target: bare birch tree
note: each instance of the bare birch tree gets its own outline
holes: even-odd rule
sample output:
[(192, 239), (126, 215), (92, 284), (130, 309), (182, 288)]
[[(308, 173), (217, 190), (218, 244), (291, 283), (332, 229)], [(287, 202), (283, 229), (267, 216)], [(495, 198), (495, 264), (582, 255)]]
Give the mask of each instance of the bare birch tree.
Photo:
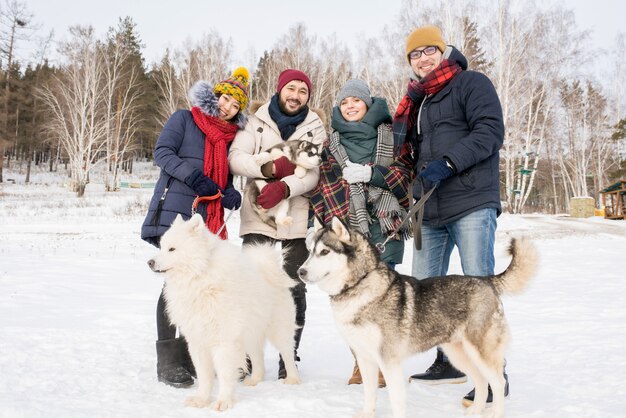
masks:
[(213, 31), (204, 35), (200, 41), (195, 44), (188, 43), (183, 49), (174, 51), (174, 58), (178, 76), (176, 79), (178, 84), (176, 90), (182, 97), (187, 106), (191, 106), (186, 95), (192, 85), (199, 80), (204, 80), (213, 85), (219, 81), (226, 78), (230, 75), (229, 71), (232, 60), (232, 54), (233, 46), (231, 40), (224, 41), (217, 32)]
[(107, 169), (105, 171), (105, 191), (116, 191), (119, 176), (120, 164), (125, 158), (126, 153), (132, 148), (138, 124), (140, 123), (139, 102), (142, 92), (139, 88), (139, 78), (142, 72), (141, 59), (138, 43), (134, 31), (135, 25), (129, 17), (120, 21), (119, 27), (115, 30), (111, 29), (109, 33), (107, 43), (101, 46), (102, 50), (100, 56), (103, 60), (103, 99), (104, 103), (103, 116), (106, 120), (106, 146), (105, 161)]
[(104, 156), (101, 151), (106, 143), (107, 119), (102, 117), (103, 99), (103, 66), (93, 28), (89, 27), (74, 26), (70, 28), (71, 41), (62, 44), (61, 51), (67, 62), (59, 75), (53, 78), (53, 82), (40, 89), (39, 93), (44, 105), (49, 111), (49, 133), (57, 138), (68, 157), (71, 175), (71, 188), (81, 198), (84, 194), (89, 178), (90, 171), (95, 164), (103, 160)]
[(153, 74), (158, 90), (159, 100), (157, 107), (157, 117), (161, 125), (178, 109), (181, 108), (184, 102), (184, 93), (180, 91), (180, 86), (177, 80), (176, 72), (171, 60), (169, 50), (167, 50), (165, 55), (158, 66), (154, 67)]

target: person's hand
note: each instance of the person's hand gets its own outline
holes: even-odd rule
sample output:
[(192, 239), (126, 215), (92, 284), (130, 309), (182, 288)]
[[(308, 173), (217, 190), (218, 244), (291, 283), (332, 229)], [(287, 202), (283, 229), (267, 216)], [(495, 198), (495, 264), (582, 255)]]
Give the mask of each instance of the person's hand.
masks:
[(225, 190), (222, 197), (221, 203), (224, 208), (231, 210), (237, 210), (241, 205), (241, 195), (234, 187), (230, 187)]
[(293, 175), (296, 167), (293, 163), (291, 163), (287, 157), (283, 156), (273, 161), (274, 167), (274, 178), (281, 179), (288, 176)]
[(424, 189), (428, 190), (439, 185), (440, 182), (448, 178), (454, 174), (453, 169), (445, 160), (441, 159), (430, 162), (425, 169), (419, 173), (418, 177), (422, 178)]
[(204, 175), (197, 169), (195, 169), (192, 174), (185, 179), (185, 183), (199, 196), (211, 196), (215, 195), (219, 192), (221, 192), (221, 190), (217, 184), (213, 180), (208, 177)]
[(371, 166), (353, 163), (347, 159), (346, 166), (343, 170), (343, 176), (346, 181), (351, 184), (360, 182), (365, 183), (370, 182), (372, 175), (372, 170)]
[(280, 181), (276, 181), (267, 184), (262, 190), (257, 199), (257, 204), (266, 209), (270, 209), (277, 205), (279, 202), (287, 197), (287, 186), (285, 182)]

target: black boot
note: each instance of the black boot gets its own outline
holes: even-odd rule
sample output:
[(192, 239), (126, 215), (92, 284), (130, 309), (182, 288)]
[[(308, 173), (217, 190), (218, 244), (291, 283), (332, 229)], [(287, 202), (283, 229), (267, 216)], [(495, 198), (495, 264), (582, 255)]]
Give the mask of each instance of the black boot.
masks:
[[(463, 406), (468, 407), (472, 405), (474, 401), (475, 393), (475, 389), (473, 389), (463, 398), (462, 402)], [(503, 373), (505, 380), (504, 394), (507, 398), (509, 394), (509, 385), (508, 376), (505, 371)], [(486, 403), (489, 404), (493, 402), (493, 394), (490, 385), (488, 385), (488, 394)]]
[(409, 381), (420, 381), (418, 382), (434, 385), (448, 383), (458, 384), (466, 382), (467, 378), (465, 374), (454, 367), (444, 355), (443, 351), (437, 349), (437, 356), (434, 362), (424, 373), (416, 374), (410, 376)]
[(157, 362), (157, 370), (158, 380), (168, 385), (179, 388), (191, 386), (194, 381), (191, 375), (184, 365), (186, 360), (189, 356), (185, 340), (181, 338), (172, 338), (174, 339), (160, 340), (156, 340)]
[(188, 350), (188, 345), (185, 338), (181, 336), (179, 339), (183, 340), (184, 347), (183, 352), (182, 365), (189, 373), (192, 377), (197, 378), (197, 374), (192, 360), (190, 354)]

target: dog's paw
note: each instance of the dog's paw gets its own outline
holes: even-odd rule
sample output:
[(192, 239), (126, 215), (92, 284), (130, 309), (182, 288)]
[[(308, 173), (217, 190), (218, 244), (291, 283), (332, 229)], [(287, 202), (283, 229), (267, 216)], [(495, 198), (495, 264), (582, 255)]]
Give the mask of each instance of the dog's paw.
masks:
[(269, 153), (267, 152), (262, 152), (253, 156), (255, 163), (260, 166), (270, 161), (271, 161), (271, 157)]
[(210, 408), (216, 411), (224, 411), (228, 409), (233, 408), (232, 407), (234, 403), (234, 399), (232, 398), (220, 398), (213, 402), (210, 406)]
[(355, 415), (354, 418), (373, 418), (375, 417), (375, 413), (373, 412), (374, 411), (370, 412), (361, 411)]
[(197, 395), (193, 395), (186, 398), (185, 403), (187, 406), (199, 408), (204, 408), (210, 405), (210, 398)]
[(261, 379), (257, 377), (248, 376), (243, 380), (243, 384), (246, 386), (256, 386), (261, 380)]
[(294, 385), (298, 384), (302, 383), (301, 382), (298, 376), (287, 376), (283, 381), (284, 384)]
[(483, 411), (487, 412), (484, 407), (480, 407), (479, 405), (473, 404), (472, 405), (468, 407), (465, 411), (465, 415), (482, 415), (480, 414), (484, 412)]
[(280, 218), (276, 218), (276, 223), (279, 225), (286, 226), (290, 226), (293, 222), (293, 218), (290, 216), (286, 216), (288, 217)]
[(307, 170), (304, 168), (300, 166), (297, 166), (294, 171), (294, 175), (295, 173), (296, 177), (301, 178), (305, 177)]

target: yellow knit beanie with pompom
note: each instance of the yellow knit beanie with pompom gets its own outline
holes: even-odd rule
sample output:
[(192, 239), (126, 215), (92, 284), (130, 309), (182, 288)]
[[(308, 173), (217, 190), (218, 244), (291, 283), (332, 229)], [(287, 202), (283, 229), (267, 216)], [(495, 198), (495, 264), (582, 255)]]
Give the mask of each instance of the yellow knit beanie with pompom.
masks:
[(228, 94), (240, 103), (240, 111), (244, 110), (248, 103), (249, 98), (248, 97), (249, 73), (245, 67), (239, 67), (235, 69), (230, 77), (216, 84), (213, 90), (215, 94)]

